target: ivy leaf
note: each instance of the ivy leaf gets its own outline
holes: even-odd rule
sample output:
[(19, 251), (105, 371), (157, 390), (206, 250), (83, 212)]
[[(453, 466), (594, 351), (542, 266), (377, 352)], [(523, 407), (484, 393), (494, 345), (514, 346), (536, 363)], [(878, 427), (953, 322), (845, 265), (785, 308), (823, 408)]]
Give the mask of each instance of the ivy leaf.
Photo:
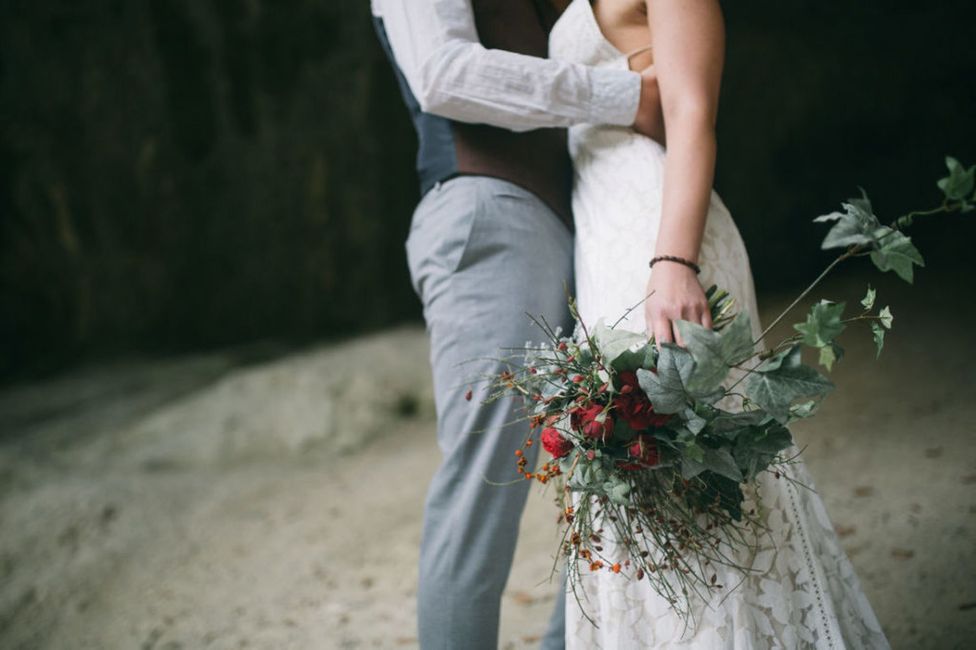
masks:
[(871, 327), (873, 334), (873, 339), (876, 346), (876, 359), (879, 358), (883, 347), (885, 335), (885, 329), (877, 322), (872, 322)]
[(835, 342), (831, 342), (830, 344), (820, 348), (819, 359), (819, 363), (825, 367), (830, 371), (832, 370), (832, 365), (843, 356), (843, 348)]
[(796, 418), (806, 418), (815, 414), (818, 403), (814, 400), (809, 400), (811, 401), (802, 402), (791, 407), (790, 411), (792, 416)]
[(822, 348), (828, 345), (845, 329), (845, 325), (840, 321), (845, 307), (845, 302), (835, 303), (826, 300), (822, 300), (813, 305), (807, 317), (806, 322), (794, 325), (794, 329), (803, 334), (802, 342), (808, 346)]
[[(704, 458), (704, 454), (702, 448), (695, 445), (685, 448), (685, 453), (682, 458), (681, 465), (681, 470), (682, 478), (689, 480), (706, 470), (707, 468), (703, 462)], [(688, 452), (694, 450), (694, 455)]]
[(719, 449), (705, 448), (703, 463), (708, 470), (732, 480), (739, 481), (743, 480), (743, 475), (731, 453), (725, 449)]
[(747, 478), (753, 478), (759, 471), (765, 469), (778, 453), (787, 448), (793, 443), (792, 435), (786, 427), (775, 422), (773, 425), (765, 428), (759, 427), (751, 427), (737, 438), (733, 453), (739, 467)]
[(733, 413), (719, 411), (720, 415), (711, 420), (710, 424), (710, 431), (715, 434), (721, 435), (730, 440), (735, 440), (742, 432), (747, 430), (754, 426), (758, 425), (769, 418), (768, 414), (760, 410), (752, 410)]
[(886, 329), (891, 329), (892, 324), (893, 320), (893, 316), (890, 310), (890, 306), (886, 306), (880, 310), (879, 315), (880, 322), (882, 326)]
[(746, 395), (777, 420), (784, 423), (788, 421), (791, 405), (796, 399), (819, 397), (825, 395), (833, 389), (833, 383), (813, 368), (801, 363), (801, 346), (797, 344), (776, 355), (756, 369), (750, 376), (746, 384)]
[(913, 283), (913, 265), (924, 266), (924, 261), (920, 253), (908, 237), (901, 232), (882, 226), (878, 247), (871, 252), (871, 260), (879, 270), (884, 271), (894, 270), (896, 274), (908, 283)]
[(640, 368), (636, 372), (639, 384), (653, 405), (656, 412), (664, 414), (678, 413), (687, 406), (690, 396), (686, 387), (693, 371), (695, 362), (688, 351), (672, 343), (662, 343), (657, 365), (656, 372)]
[[(947, 156), (945, 160), (950, 175), (937, 181), (937, 185), (943, 192), (948, 200), (954, 201), (956, 200), (965, 201), (976, 185), (976, 164), (966, 170), (959, 161), (953, 157)], [(976, 201), (976, 193), (972, 199)]]
[(608, 363), (612, 365), (619, 357), (632, 349), (647, 344), (647, 336), (623, 330), (619, 330), (606, 326), (601, 318), (593, 328), (592, 336), (596, 343), (597, 347)]
[(629, 497), (631, 489), (630, 485), (615, 474), (611, 474), (609, 478), (603, 485), (603, 490), (614, 504), (625, 505), (629, 504)]
[(748, 314), (741, 311), (731, 322), (719, 332), (686, 320), (676, 320), (676, 325), (695, 364), (688, 386), (690, 392), (698, 396), (708, 395), (715, 392), (727, 376), (730, 368), (751, 356), (754, 350), (751, 334), (751, 326)]
[(865, 310), (871, 310), (875, 302), (876, 296), (876, 291), (869, 284), (865, 297), (861, 300), (861, 304)]
[(635, 371), (641, 368), (645, 368), (653, 366), (654, 362), (653, 355), (653, 344), (648, 342), (646, 338), (644, 340), (645, 344), (627, 349), (616, 357), (613, 361), (609, 362), (612, 368), (618, 372), (625, 371)]
[(685, 425), (690, 432), (696, 435), (702, 431), (707, 424), (707, 420), (696, 413), (694, 409), (688, 407), (682, 412), (682, 416)]
[(865, 190), (861, 187), (862, 198), (852, 198), (842, 204), (844, 212), (836, 212), (816, 217), (813, 222), (825, 222), (836, 221), (835, 225), (828, 232), (821, 245), (822, 249), (845, 247), (855, 244), (868, 244), (874, 241), (872, 234), (881, 224), (874, 214)]

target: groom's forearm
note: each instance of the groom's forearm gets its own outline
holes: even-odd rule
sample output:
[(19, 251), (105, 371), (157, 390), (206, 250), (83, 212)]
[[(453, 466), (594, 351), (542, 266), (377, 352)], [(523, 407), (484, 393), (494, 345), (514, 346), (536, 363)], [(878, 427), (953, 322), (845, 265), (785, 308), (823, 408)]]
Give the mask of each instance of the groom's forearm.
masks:
[(478, 39), (470, 4), (467, 0), (380, 0), (377, 4), (390, 45), (399, 68), (423, 111), (463, 122), (482, 123), (518, 131), (549, 127), (563, 127), (579, 123), (596, 123), (629, 126), (634, 123), (641, 94), (641, 75), (627, 70), (603, 69), (483, 47)]

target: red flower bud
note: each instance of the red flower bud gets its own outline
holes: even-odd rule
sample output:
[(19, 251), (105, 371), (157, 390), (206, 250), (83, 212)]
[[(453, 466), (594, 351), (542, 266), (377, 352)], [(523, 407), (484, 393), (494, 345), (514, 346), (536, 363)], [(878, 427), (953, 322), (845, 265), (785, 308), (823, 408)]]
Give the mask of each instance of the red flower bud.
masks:
[(614, 420), (609, 414), (604, 412), (604, 407), (597, 405), (591, 405), (587, 407), (576, 407), (571, 414), (571, 423), (574, 429), (578, 430), (587, 438), (604, 441), (612, 435), (614, 427)]
[(541, 441), (544, 448), (549, 453), (555, 458), (560, 458), (566, 456), (574, 447), (573, 443), (569, 440), (563, 437), (557, 429), (549, 427), (544, 429), (541, 434)]
[(625, 463), (620, 466), (624, 469), (635, 470), (643, 469), (659, 464), (659, 455), (655, 438), (649, 435), (639, 435), (628, 448), (628, 453), (630, 457), (636, 459), (637, 463)]
[(629, 371), (619, 373), (618, 377), (621, 383), (620, 395), (614, 398), (612, 405), (618, 417), (627, 422), (632, 430), (641, 431), (654, 427), (664, 426), (673, 416), (655, 413), (651, 402), (639, 387), (636, 373)]

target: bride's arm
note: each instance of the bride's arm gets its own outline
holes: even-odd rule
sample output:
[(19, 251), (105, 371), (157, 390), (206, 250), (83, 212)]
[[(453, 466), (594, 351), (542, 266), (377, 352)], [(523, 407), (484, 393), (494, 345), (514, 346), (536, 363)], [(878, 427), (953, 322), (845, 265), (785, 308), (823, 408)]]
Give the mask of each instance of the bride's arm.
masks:
[[(725, 43), (724, 23), (718, 0), (646, 0), (667, 138), (661, 221), (655, 251), (648, 254), (678, 256), (697, 263), (713, 183), (716, 154), (715, 126)], [(648, 328), (658, 342), (680, 340), (673, 328), (675, 319), (690, 320), (711, 328), (710, 316), (703, 290), (693, 269), (675, 262), (664, 261), (655, 263), (647, 289), (653, 293), (645, 305)]]

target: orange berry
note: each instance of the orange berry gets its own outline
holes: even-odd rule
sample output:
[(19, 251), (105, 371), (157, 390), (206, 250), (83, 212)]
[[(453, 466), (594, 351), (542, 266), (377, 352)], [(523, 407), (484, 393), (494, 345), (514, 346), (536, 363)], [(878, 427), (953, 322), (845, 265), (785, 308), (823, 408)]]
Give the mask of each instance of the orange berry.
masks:
[(621, 566), (619, 562), (614, 564), (613, 563), (612, 569), (613, 573), (619, 573), (621, 569)]
[(518, 449), (514, 451), (515, 455), (520, 457), (523, 456), (523, 451), (520, 449)]

